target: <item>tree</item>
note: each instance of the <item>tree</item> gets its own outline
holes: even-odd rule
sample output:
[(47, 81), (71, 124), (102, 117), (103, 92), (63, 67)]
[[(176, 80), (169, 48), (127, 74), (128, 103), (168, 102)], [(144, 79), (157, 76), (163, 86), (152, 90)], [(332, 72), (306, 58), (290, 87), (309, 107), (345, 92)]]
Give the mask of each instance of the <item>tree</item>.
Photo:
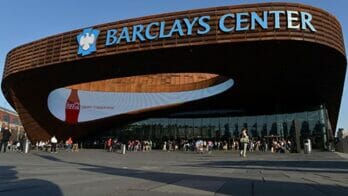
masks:
[(294, 119), (291, 123), (290, 132), (290, 136), (294, 138), (295, 138), (296, 133), (295, 130), (295, 122)]
[(261, 131), (261, 136), (263, 137), (267, 136), (268, 132), (267, 131), (267, 125), (268, 124), (264, 123)]
[(315, 125), (313, 129), (313, 135), (322, 135), (322, 130), (323, 124), (318, 120)]
[(270, 135), (277, 135), (277, 123), (275, 122), (271, 124), (273, 125), (272, 126), (270, 131)]
[(229, 125), (227, 122), (224, 126), (224, 136), (225, 138), (229, 138), (231, 135), (230, 134)]
[(255, 123), (252, 127), (251, 133), (253, 137), (259, 137), (259, 135), (257, 131), (257, 123)]
[(287, 122), (283, 122), (282, 127), (283, 125), (283, 133), (285, 138), (287, 138), (289, 135), (288, 129)]
[(235, 123), (234, 128), (235, 126), (233, 134), (235, 137), (239, 137), (239, 135), (238, 124), (236, 124)]
[(304, 138), (306, 138), (310, 136), (309, 124), (308, 121), (303, 121), (301, 127), (301, 136)]

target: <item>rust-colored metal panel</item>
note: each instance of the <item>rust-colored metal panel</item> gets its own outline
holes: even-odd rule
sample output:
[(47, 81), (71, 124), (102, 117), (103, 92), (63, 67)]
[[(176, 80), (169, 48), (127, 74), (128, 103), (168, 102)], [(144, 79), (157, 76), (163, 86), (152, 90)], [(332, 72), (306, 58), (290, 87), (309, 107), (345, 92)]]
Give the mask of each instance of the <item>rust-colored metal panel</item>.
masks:
[[(328, 107), (331, 123), (335, 129), (340, 104), (346, 67), (346, 57), (341, 26), (335, 17), (323, 10), (310, 6), (293, 3), (264, 3), (244, 5), (217, 7), (155, 15), (98, 25), (92, 27), (101, 30), (97, 43), (98, 52), (84, 57), (78, 56), (76, 36), (81, 33), (82, 29), (59, 34), (41, 39), (15, 48), (8, 53), (5, 64), (2, 89), (6, 98), (19, 114), (23, 124), (31, 138), (45, 139), (54, 133), (61, 137), (72, 135), (77, 137), (85, 135), (94, 130), (106, 128), (117, 121), (120, 125), (131, 121), (153, 115), (156, 111), (165, 113), (174, 110), (198, 107), (193, 104), (178, 105), (139, 112), (77, 125), (68, 125), (54, 118), (47, 109), (47, 96), (52, 90), (62, 87), (76, 88), (86, 90), (124, 92), (175, 92), (209, 87), (227, 78), (233, 78), (237, 84), (232, 90), (216, 98), (197, 102), (203, 107), (211, 105), (230, 108), (245, 108), (246, 115), (277, 112), (294, 112), (310, 109), (319, 104), (324, 104)], [(203, 15), (212, 16), (208, 23), (212, 29), (203, 36), (195, 34), (198, 26), (194, 26), (192, 36), (173, 36), (167, 39), (158, 39), (143, 42), (123, 43), (110, 47), (105, 47), (106, 30), (114, 28), (129, 27), (138, 24), (146, 24), (156, 21), (165, 21), (170, 25), (175, 19), (190, 18)], [(265, 10), (292, 10), (309, 12), (313, 15), (312, 23), (318, 31), (302, 30), (298, 31), (286, 28), (286, 15), (280, 15), (281, 28), (275, 30), (273, 21), (269, 21), (269, 28), (265, 29), (258, 27), (253, 31), (225, 33), (218, 28), (218, 20), (223, 14), (241, 12), (261, 12)], [(158, 32), (160, 27), (155, 27), (151, 32)], [(167, 24), (166, 29), (170, 30), (171, 26)], [(273, 108), (283, 108), (281, 111)]]
[(185, 73), (167, 74), (158, 74), (142, 76), (132, 76), (128, 77), (118, 78), (96, 81), (77, 84), (66, 87), (68, 88), (89, 91), (118, 92), (179, 92), (184, 90), (193, 90), (205, 88), (221, 82), (223, 79), (222, 77), (215, 74), (201, 73)]

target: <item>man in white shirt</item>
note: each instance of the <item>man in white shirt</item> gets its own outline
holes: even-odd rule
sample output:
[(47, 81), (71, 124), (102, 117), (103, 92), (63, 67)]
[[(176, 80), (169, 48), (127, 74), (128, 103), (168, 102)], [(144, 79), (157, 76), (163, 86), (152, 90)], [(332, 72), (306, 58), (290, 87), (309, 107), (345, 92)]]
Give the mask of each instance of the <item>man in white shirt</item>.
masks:
[(56, 148), (57, 142), (57, 138), (53, 135), (51, 139), (51, 153), (57, 153)]

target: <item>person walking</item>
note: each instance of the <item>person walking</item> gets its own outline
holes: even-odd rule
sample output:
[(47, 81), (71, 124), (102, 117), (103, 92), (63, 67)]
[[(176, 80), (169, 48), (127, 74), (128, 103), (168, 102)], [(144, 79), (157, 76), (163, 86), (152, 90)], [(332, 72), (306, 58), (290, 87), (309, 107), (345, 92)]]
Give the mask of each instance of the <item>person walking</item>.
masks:
[(247, 128), (244, 128), (243, 127), (240, 141), (241, 145), (241, 149), (240, 156), (246, 157), (247, 146), (249, 142), (249, 137), (247, 132)]
[(108, 152), (112, 152), (112, 138), (110, 137), (107, 141), (107, 150)]
[(5, 154), (7, 147), (8, 143), (11, 136), (11, 133), (7, 126), (4, 126), (4, 127), (2, 131), (2, 140), (0, 142), (0, 153), (3, 146), (3, 151)]
[(65, 145), (66, 143), (67, 151), (70, 152), (71, 152), (71, 149), (74, 142), (73, 141), (71, 137), (69, 137), (67, 141), (66, 139)]
[(55, 136), (54, 134), (51, 139), (51, 153), (57, 153), (56, 149), (57, 143), (58, 142), (56, 137)]

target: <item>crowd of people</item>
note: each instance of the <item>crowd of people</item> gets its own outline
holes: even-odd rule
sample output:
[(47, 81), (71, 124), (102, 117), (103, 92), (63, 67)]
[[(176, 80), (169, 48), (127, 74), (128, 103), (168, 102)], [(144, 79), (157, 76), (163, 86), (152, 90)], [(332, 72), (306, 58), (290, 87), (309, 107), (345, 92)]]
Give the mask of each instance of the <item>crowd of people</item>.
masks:
[[(246, 157), (247, 152), (259, 151), (261, 152), (270, 151), (273, 153), (279, 153), (292, 152), (294, 149), (294, 142), (289, 139), (285, 140), (285, 139), (276, 137), (258, 138), (253, 138), (249, 137), (247, 129), (242, 129), (240, 136), (237, 138), (232, 138), (228, 140), (200, 139), (185, 139), (159, 140), (151, 141), (153, 140), (130, 140), (124, 144), (127, 151), (131, 152), (144, 151), (150, 151), (153, 149), (159, 149), (165, 151), (177, 151), (181, 150), (186, 152), (191, 151), (199, 153), (210, 153), (214, 150), (222, 151), (226, 151), (230, 150), (235, 151), (240, 151), (240, 156)], [(104, 148), (109, 152), (115, 152), (121, 149), (122, 142), (115, 138), (111, 138), (105, 139)]]
[(59, 143), (58, 140), (55, 135), (53, 135), (50, 140), (44, 141), (37, 141), (35, 145), (37, 151), (44, 151), (54, 153), (58, 153), (58, 151), (64, 151), (64, 150), (68, 152), (77, 152), (79, 151), (79, 147), (78, 143), (74, 143), (71, 136), (65, 142), (62, 140), (61, 139)]
[[(226, 150), (239, 151), (241, 156), (246, 157), (247, 152), (259, 151), (263, 152), (270, 151), (273, 153), (278, 153), (293, 152), (295, 147), (293, 140), (289, 139), (285, 140), (285, 139), (276, 137), (258, 138), (252, 138), (248, 136), (248, 131), (245, 127), (241, 132), (240, 136), (236, 138), (231, 138), (227, 140), (209, 139), (189, 139), (153, 140), (129, 140), (128, 142), (124, 143), (117, 139), (111, 137), (105, 140), (104, 147), (108, 152), (115, 152), (120, 149), (123, 144), (125, 145), (126, 150), (130, 152), (145, 151), (150, 151), (153, 149), (160, 149), (164, 151), (176, 151), (181, 150), (186, 152), (191, 151), (199, 153), (211, 153), (213, 150), (228, 151)], [(37, 151), (44, 151), (54, 153), (64, 150), (70, 152), (79, 152), (79, 147), (78, 143), (74, 143), (70, 136), (66, 141), (60, 140), (58, 143), (58, 139), (53, 135), (50, 140), (44, 141), (37, 141), (35, 145)], [(19, 138), (19, 140), (14, 142), (9, 140), (11, 136), (11, 132), (5, 125), (2, 130), (0, 141), (0, 151), (6, 152), (7, 149), (20, 152), (24, 151), (25, 142), (27, 138), (24, 136)]]
[[(135, 152), (140, 151), (151, 151), (154, 144), (153, 143), (151, 140), (142, 140), (144, 141), (136, 140), (129, 140), (126, 145), (125, 143), (126, 150), (130, 152), (135, 151)], [(124, 144), (116, 138), (109, 138), (105, 141), (104, 145), (104, 149), (105, 149), (109, 152), (114, 152), (121, 149), (121, 145)]]
[(12, 133), (11, 129), (9, 129), (8, 125), (4, 123), (1, 128), (0, 141), (0, 152), (4, 152), (4, 153), (8, 150), (16, 152), (24, 152), (25, 150), (25, 145), (28, 150), (34, 147), (39, 151), (45, 151), (53, 153), (57, 153), (59, 149), (60, 150), (65, 149), (69, 151), (77, 152), (79, 148), (77, 143), (73, 143), (71, 136), (65, 143), (62, 141), (58, 142), (57, 138), (54, 136), (51, 137), (50, 140), (44, 141), (38, 141), (34, 144), (30, 144), (30, 142), (25, 132), (23, 135), (18, 135), (14, 138), (11, 139)]
[(12, 132), (9, 128), (7, 124), (3, 124), (1, 128), (0, 141), (0, 152), (6, 153), (7, 150), (19, 152), (24, 152), (24, 150), (25, 142), (27, 141), (27, 137), (26, 134), (20, 135), (16, 135), (18, 136), (14, 139), (10, 140), (11, 136), (12, 136)]

